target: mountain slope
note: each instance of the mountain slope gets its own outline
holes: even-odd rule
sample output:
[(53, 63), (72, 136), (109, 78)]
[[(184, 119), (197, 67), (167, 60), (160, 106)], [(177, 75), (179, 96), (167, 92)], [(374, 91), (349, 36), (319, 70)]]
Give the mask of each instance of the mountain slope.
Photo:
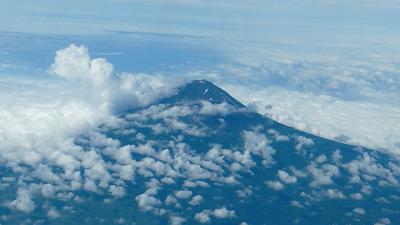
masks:
[[(387, 224), (400, 224), (400, 195), (399, 190), (400, 164), (394, 157), (370, 150), (343, 144), (311, 135), (283, 125), (249, 110), (227, 93), (210, 82), (202, 80), (192, 82), (178, 89), (175, 95), (163, 99), (145, 108), (132, 110), (113, 121), (104, 124), (95, 131), (89, 131), (74, 140), (75, 144), (84, 149), (83, 166), (79, 170), (79, 179), (64, 168), (51, 167), (51, 171), (60, 174), (61, 180), (51, 181), (38, 177), (30, 182), (40, 187), (37, 191), (33, 190), (32, 198), (37, 206), (28, 214), (6, 207), (0, 207), (0, 212), (7, 217), (7, 224), (31, 224), (38, 221), (44, 224), (75, 224), (80, 221), (85, 224), (237, 224)], [(12, 201), (13, 189), (18, 185), (15, 181), (3, 188), (3, 199)], [(51, 183), (54, 188), (52, 196), (45, 193), (42, 183)], [(57, 216), (51, 214), (49, 209), (59, 212)], [(2, 175), (16, 173), (4, 170)], [(82, 185), (73, 186), (78, 179)], [(24, 193), (16, 193), (23, 200)], [(14, 201), (16, 206), (20, 201)]]

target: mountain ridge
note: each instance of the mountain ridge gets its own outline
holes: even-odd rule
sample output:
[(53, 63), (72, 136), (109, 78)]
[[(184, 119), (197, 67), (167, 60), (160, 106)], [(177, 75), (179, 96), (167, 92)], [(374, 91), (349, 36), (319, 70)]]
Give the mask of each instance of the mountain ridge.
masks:
[[(351, 144), (343, 142), (337, 139), (331, 139), (319, 136), (316, 134), (310, 133), (306, 131), (300, 130), (294, 127), (286, 125), (275, 120), (267, 116), (252, 110), (238, 100), (227, 92), (212, 82), (208, 80), (204, 79), (197, 79), (186, 83), (178, 87), (174, 95), (167, 97), (163, 98), (150, 105), (157, 104), (167, 104), (174, 105), (172, 104), (197, 103), (200, 101), (207, 101), (213, 104), (221, 104), (226, 103), (235, 107), (236, 109), (245, 110), (247, 109), (249, 113), (256, 114), (256, 116), (261, 117), (266, 120), (270, 123), (278, 124), (287, 129), (291, 129), (296, 130), (300, 132), (304, 135), (313, 136), (343, 144), (355, 147), (353, 148), (359, 147), (371, 150), (374, 150), (360, 145)], [(204, 95), (205, 91), (209, 95)], [(211, 89), (214, 91), (207, 92)]]

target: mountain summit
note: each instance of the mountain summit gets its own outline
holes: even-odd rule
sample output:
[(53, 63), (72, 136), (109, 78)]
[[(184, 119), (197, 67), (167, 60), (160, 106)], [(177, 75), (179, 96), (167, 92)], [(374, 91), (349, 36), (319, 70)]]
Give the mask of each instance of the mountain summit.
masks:
[(229, 104), (237, 108), (244, 108), (245, 106), (230, 95), (226, 92), (212, 83), (206, 80), (195, 80), (186, 84), (178, 89), (176, 94), (171, 97), (161, 100), (164, 102), (174, 103), (185, 102), (203, 101), (207, 101), (213, 104), (220, 104), (224, 102)]

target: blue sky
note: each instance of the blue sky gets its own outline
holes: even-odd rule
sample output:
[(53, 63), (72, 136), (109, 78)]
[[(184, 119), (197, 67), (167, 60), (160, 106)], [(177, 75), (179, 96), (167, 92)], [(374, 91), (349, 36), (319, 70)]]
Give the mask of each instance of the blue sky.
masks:
[[(255, 104), (259, 111), (266, 114), (283, 123), (333, 139), (341, 135), (348, 137), (355, 143), (377, 148), (400, 149), (400, 130), (395, 125), (400, 119), (400, 64), (400, 9), (398, 0), (370, 1), (314, 0), (306, 1), (225, 1), (179, 0), (173, 1), (161, 0), (139, 1), (115, 0), (81, 1), (17, 0), (3, 1), (0, 11), (0, 71), (2, 85), (10, 88), (2, 90), (9, 93), (19, 88), (21, 79), (34, 80), (48, 85), (58, 79), (48, 73), (56, 51), (73, 43), (86, 46), (92, 57), (106, 58), (118, 72), (127, 72), (165, 75), (171, 79), (182, 77), (210, 79), (230, 91), (240, 100), (248, 104)], [(10, 81), (10, 77), (18, 79), (15, 85)]]

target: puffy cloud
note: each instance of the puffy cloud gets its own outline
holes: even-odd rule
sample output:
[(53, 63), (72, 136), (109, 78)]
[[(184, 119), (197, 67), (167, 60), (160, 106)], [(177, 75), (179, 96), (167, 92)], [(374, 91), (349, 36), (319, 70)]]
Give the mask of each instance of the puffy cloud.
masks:
[(264, 134), (252, 131), (244, 131), (244, 145), (245, 151), (249, 152), (255, 155), (261, 156), (263, 159), (263, 163), (265, 166), (269, 166), (274, 163), (273, 156), (275, 154), (275, 150), (270, 146), (268, 145), (271, 143)]
[(49, 209), (47, 212), (47, 216), (51, 219), (55, 219), (59, 217), (60, 217), (59, 211), (58, 213), (57, 210), (53, 208)]
[(333, 199), (344, 199), (346, 198), (342, 192), (338, 190), (333, 189), (329, 189), (325, 191), (325, 195), (330, 198)]
[(178, 216), (171, 216), (170, 219), (170, 224), (173, 225), (180, 225), (182, 224), (187, 220), (183, 218)]
[(212, 215), (216, 217), (217, 218), (221, 219), (228, 218), (236, 217), (235, 211), (233, 210), (229, 210), (225, 207), (221, 207), (223, 208), (214, 209), (214, 212), (213, 210)]
[(304, 207), (300, 202), (293, 200), (295, 201), (291, 201), (291, 205), (298, 208), (303, 208)]
[(305, 137), (301, 136), (298, 136), (296, 139), (297, 143), (295, 147), (296, 150), (301, 150), (305, 147), (314, 145), (314, 143), (312, 139), (310, 138)]
[(178, 202), (176, 198), (170, 195), (168, 195), (165, 200), (166, 201), (164, 201), (166, 205), (173, 205), (177, 203)]
[(282, 142), (289, 141), (289, 137), (288, 137), (285, 135), (278, 135), (276, 136), (275, 137), (275, 141), (280, 142)]
[(351, 194), (350, 197), (355, 200), (361, 200), (363, 198), (362, 194), (358, 193), (353, 193), (355, 194)]
[(314, 179), (310, 184), (310, 185), (315, 187), (323, 185), (329, 185), (334, 183), (335, 182), (331, 178), (336, 177), (340, 176), (340, 172), (339, 168), (331, 164), (325, 164), (320, 167), (318, 167), (316, 163), (311, 163), (307, 168), (307, 169), (310, 173)]
[(297, 178), (294, 176), (290, 176), (287, 172), (282, 170), (278, 170), (277, 174), (280, 180), (285, 183), (288, 184), (293, 184), (297, 182)]
[(238, 197), (242, 198), (246, 198), (252, 195), (253, 193), (253, 192), (250, 188), (246, 188), (242, 190), (237, 190), (236, 193), (238, 196)]
[[(395, 174), (389, 168), (385, 168), (382, 164), (378, 163), (376, 159), (371, 155), (364, 151), (361, 156), (356, 159), (349, 162), (343, 165), (348, 171), (352, 176), (350, 180), (352, 182), (362, 182), (361, 178), (366, 181), (374, 180), (377, 178), (382, 179), (381, 181), (386, 185), (396, 186), (400, 185), (398, 179), (396, 179)], [(391, 164), (393, 169), (393, 164)]]
[(191, 197), (192, 196), (192, 192), (187, 190), (180, 190), (175, 192), (175, 197), (179, 199), (187, 199)]
[(114, 196), (117, 197), (123, 197), (125, 194), (125, 189), (123, 187), (114, 185), (111, 185), (109, 189), (110, 193)]
[[(100, 189), (104, 189), (115, 197), (121, 197), (126, 194), (121, 181), (132, 180), (136, 171), (135, 163), (131, 156), (132, 146), (125, 146), (121, 147), (119, 142), (99, 134), (97, 128), (101, 123), (108, 127), (123, 127), (126, 121), (115, 117), (112, 113), (131, 107), (145, 106), (158, 98), (168, 95), (173, 87), (165, 82), (162, 77), (142, 74), (119, 74), (114, 71), (112, 65), (104, 59), (92, 59), (85, 47), (72, 45), (57, 52), (51, 72), (63, 79), (40, 79), (11, 77), (0, 77), (0, 85), (6, 85), (5, 89), (1, 88), (0, 93), (3, 97), (0, 101), (0, 161), (15, 172), (24, 174), (24, 179), (36, 179), (44, 184), (39, 185), (38, 193), (45, 197), (70, 198), (58, 191), (74, 191), (82, 189), (99, 193)], [(9, 203), (10, 207), (23, 211), (29, 212), (36, 208), (29, 190), (20, 187), (15, 200)], [(149, 171), (157, 175), (164, 174), (173, 175), (174, 171), (159, 161), (154, 161)], [(144, 208), (145, 203), (153, 203), (151, 196), (143, 196), (136, 198)], [(112, 165), (104, 161), (104, 154), (117, 161)], [(148, 159), (140, 162), (144, 165), (149, 165)], [(123, 131), (127, 134), (135, 131)], [(165, 153), (162, 158), (167, 161)], [(85, 146), (93, 147), (87, 150)]]
[(299, 170), (292, 166), (289, 166), (289, 168), (294, 175), (298, 178), (302, 178), (307, 177), (307, 174), (300, 170)]
[(340, 163), (340, 161), (341, 161), (343, 157), (340, 150), (338, 149), (337, 149), (332, 153), (332, 157), (331, 155), (332, 160), (336, 163)]
[(231, 113), (235, 111), (235, 107), (225, 102), (218, 104), (213, 104), (207, 101), (202, 101), (202, 106), (199, 112), (199, 114), (210, 115), (221, 115), (223, 116), (227, 114)]
[(327, 159), (327, 157), (323, 154), (322, 154), (318, 156), (315, 160), (316, 163), (320, 164), (324, 163)]
[(189, 202), (190, 205), (194, 206), (198, 205), (203, 201), (203, 197), (200, 195), (195, 195), (197, 196), (193, 196), (191, 200)]
[(358, 207), (354, 209), (353, 212), (360, 215), (364, 215), (365, 214), (365, 210), (362, 208), (358, 208)]
[(392, 224), (389, 218), (381, 218), (378, 222), (373, 225), (387, 225)]
[(19, 188), (17, 192), (17, 198), (13, 201), (9, 203), (9, 206), (15, 209), (19, 210), (23, 212), (29, 213), (33, 211), (36, 207), (35, 203), (32, 200), (31, 191), (25, 188)]
[(82, 46), (70, 45), (68, 48), (62, 49), (56, 52), (55, 62), (51, 67), (51, 71), (61, 77), (68, 79), (90, 79), (91, 72), (90, 71), (91, 64), (91, 60), (89, 56), (88, 49)]
[(154, 133), (158, 134), (163, 133), (167, 133), (173, 131), (180, 131), (186, 134), (194, 136), (205, 136), (205, 129), (184, 122), (178, 117), (182, 117), (197, 113), (198, 113), (198, 108), (188, 105), (184, 105), (168, 106), (164, 104), (159, 104), (157, 105), (153, 105), (142, 111), (138, 113), (128, 114), (126, 117), (127, 119), (132, 120), (148, 121), (150, 119), (157, 120), (161, 120), (161, 121), (149, 126), (153, 131)]
[(209, 184), (206, 182), (200, 180), (192, 181), (187, 180), (184, 182), (184, 186), (187, 187), (191, 188), (196, 187), (209, 187)]
[(103, 58), (99, 58), (91, 59), (88, 49), (83, 46), (77, 46), (72, 44), (68, 47), (57, 51), (54, 63), (51, 67), (50, 71), (57, 76), (70, 80), (82, 83), (92, 89), (92, 98), (100, 104), (105, 110), (120, 111), (128, 108), (146, 105), (158, 98), (172, 92), (172, 86), (163, 81), (163, 78), (159, 76), (147, 76), (143, 74), (131, 74), (125, 73), (118, 75), (114, 72), (112, 64)]
[(216, 218), (221, 219), (237, 217), (234, 210), (229, 210), (225, 207), (221, 207), (223, 208), (219, 208), (212, 210), (204, 210), (201, 212), (196, 214), (194, 219), (200, 223), (209, 223), (211, 220), (210, 216), (214, 216)]
[(284, 189), (285, 186), (280, 182), (278, 181), (267, 181), (266, 184), (268, 187), (272, 189), (277, 191), (280, 190)]
[(54, 196), (55, 192), (55, 187), (51, 184), (45, 184), (42, 186), (41, 193), (43, 196), (48, 198)]
[(199, 213), (196, 213), (194, 218), (196, 218), (194, 219), (200, 223), (206, 223), (210, 222), (210, 212), (211, 214), (210, 210), (205, 210)]
[(138, 195), (135, 199), (138, 203), (138, 205), (141, 209), (145, 211), (149, 211), (155, 209), (155, 207), (161, 205), (161, 201), (158, 199), (145, 193)]

